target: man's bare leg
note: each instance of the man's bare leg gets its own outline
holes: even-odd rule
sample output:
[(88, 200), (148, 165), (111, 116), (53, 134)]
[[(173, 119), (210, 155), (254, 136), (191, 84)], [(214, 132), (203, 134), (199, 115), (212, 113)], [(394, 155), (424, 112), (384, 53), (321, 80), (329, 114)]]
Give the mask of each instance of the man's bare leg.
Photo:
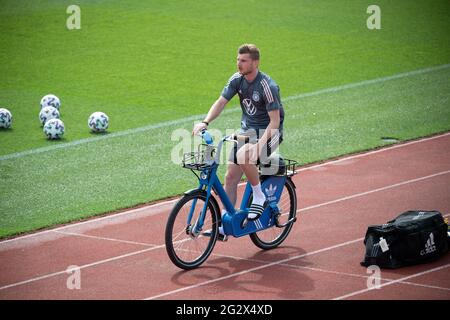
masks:
[(233, 206), (235, 206), (237, 199), (237, 186), (242, 178), (243, 172), (239, 165), (237, 165), (232, 162), (228, 164), (227, 171), (225, 177), (225, 183), (224, 188), (229, 199)]
[(248, 219), (257, 219), (262, 213), (264, 209), (264, 205), (266, 198), (262, 190), (259, 178), (259, 175), (256, 164), (259, 152), (255, 145), (248, 144), (239, 150), (237, 156), (239, 165), (245, 174), (252, 187), (253, 197), (252, 203), (249, 209)]

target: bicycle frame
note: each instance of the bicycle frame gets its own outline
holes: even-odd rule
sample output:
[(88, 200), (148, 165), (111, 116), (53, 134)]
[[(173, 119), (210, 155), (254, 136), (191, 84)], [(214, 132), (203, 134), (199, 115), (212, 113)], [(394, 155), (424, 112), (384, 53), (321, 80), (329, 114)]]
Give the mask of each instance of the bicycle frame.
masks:
[[(219, 163), (220, 150), (226, 137), (219, 143), (218, 152), (212, 165), (202, 170), (198, 177), (199, 181), (199, 185), (197, 189), (206, 191), (206, 199), (200, 215), (195, 224), (194, 234), (198, 233), (202, 230), (209, 200), (213, 191), (217, 194), (225, 207), (226, 211), (222, 218), (222, 224), (226, 235), (231, 235), (238, 237), (246, 235), (271, 227), (275, 224), (275, 215), (279, 213), (277, 204), (283, 190), (287, 176), (270, 176), (262, 182), (262, 187), (266, 192), (267, 199), (269, 203), (260, 218), (243, 226), (243, 221), (247, 218), (248, 212), (247, 204), (248, 204), (252, 191), (251, 185), (248, 181), (241, 202), (240, 208), (237, 212), (229, 199), (217, 175), (217, 171)], [(190, 225), (196, 204), (196, 198), (191, 207), (188, 217), (187, 225)]]

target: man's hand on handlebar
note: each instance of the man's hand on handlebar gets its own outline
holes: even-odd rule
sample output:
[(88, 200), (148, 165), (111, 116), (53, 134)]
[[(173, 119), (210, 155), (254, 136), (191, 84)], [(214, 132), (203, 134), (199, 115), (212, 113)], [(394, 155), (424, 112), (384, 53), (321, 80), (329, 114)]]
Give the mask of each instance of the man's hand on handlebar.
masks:
[(192, 133), (192, 135), (197, 135), (203, 130), (207, 129), (207, 124), (203, 122), (201, 122), (196, 124), (195, 123)]

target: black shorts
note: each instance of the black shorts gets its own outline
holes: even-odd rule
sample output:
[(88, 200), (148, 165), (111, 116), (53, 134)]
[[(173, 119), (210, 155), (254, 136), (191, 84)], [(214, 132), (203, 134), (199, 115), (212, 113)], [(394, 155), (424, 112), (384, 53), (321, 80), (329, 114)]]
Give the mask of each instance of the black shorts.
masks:
[[(282, 135), (277, 134), (269, 138), (267, 142), (264, 146), (257, 160), (257, 164), (259, 165), (261, 163), (265, 163), (265, 159), (267, 159), (278, 147), (281, 143), (282, 143), (283, 139)], [(240, 141), (236, 144), (234, 144), (234, 146), (230, 153), (228, 160), (233, 163), (238, 165), (237, 158), (237, 153), (240, 148), (246, 144), (245, 142), (241, 141)]]

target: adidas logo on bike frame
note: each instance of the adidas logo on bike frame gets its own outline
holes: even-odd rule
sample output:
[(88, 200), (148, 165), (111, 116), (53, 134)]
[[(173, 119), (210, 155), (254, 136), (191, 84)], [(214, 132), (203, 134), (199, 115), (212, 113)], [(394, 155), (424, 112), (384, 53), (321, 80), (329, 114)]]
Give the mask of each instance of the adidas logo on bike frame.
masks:
[(274, 187), (271, 183), (269, 187), (270, 188), (265, 188), (266, 193), (268, 198), (267, 197), (268, 201), (275, 201), (276, 199), (276, 197), (274, 195), (276, 191), (277, 187), (276, 184)]

